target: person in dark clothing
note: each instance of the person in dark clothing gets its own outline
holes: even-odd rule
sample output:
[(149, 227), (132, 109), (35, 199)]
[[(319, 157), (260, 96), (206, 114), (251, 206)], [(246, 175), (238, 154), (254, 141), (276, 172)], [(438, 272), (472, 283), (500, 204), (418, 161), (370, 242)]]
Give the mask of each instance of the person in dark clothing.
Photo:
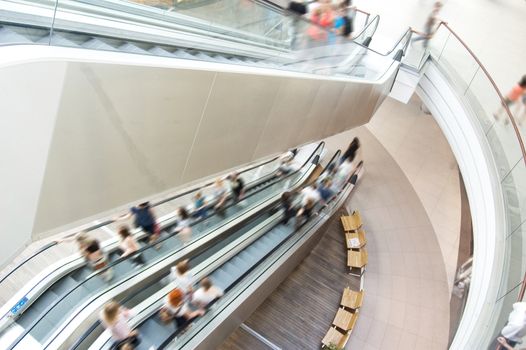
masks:
[(341, 5), (338, 7), (337, 17), (334, 23), (334, 28), (337, 34), (345, 37), (349, 37), (352, 32), (352, 21), (348, 14), (347, 6)]
[(346, 159), (350, 159), (351, 163), (353, 161), (356, 156), (357, 152), (360, 147), (360, 142), (359, 140), (356, 136), (349, 145), (347, 149), (344, 153), (340, 159), (340, 164), (342, 164)]
[(129, 213), (116, 218), (115, 217), (115, 221), (126, 220), (133, 216), (134, 218), (134, 223), (135, 227), (140, 227), (149, 237), (149, 242), (151, 243), (156, 241), (159, 237), (160, 233), (157, 225), (155, 216), (154, 215), (149, 202), (145, 202), (131, 208)]
[(324, 178), (320, 185), (317, 189), (323, 202), (323, 203), (327, 203), (334, 195), (334, 191), (331, 188), (332, 185), (330, 177), (325, 177), (327, 178)]
[(281, 207), (283, 208), (284, 214), (283, 224), (287, 225), (289, 220), (295, 216), (296, 215), (296, 211), (292, 204), (293, 194), (290, 192), (284, 192), (281, 197)]
[(229, 180), (233, 198), (235, 202), (237, 202), (241, 200), (244, 196), (245, 192), (245, 186), (244, 181), (240, 178), (236, 172), (234, 172), (228, 176), (228, 180)]

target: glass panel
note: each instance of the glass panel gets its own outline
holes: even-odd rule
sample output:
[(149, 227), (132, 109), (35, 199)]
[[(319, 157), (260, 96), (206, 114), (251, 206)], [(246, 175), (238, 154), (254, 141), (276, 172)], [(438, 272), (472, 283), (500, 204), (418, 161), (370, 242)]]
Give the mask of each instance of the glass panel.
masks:
[[(141, 254), (144, 265), (138, 265), (130, 258), (114, 262), (108, 271), (92, 275), (83, 282), (71, 288), (69, 292), (52, 303), (51, 309), (42, 315), (30, 330), (30, 335), (41, 342), (47, 340), (59, 327), (63, 326), (63, 321), (75, 311), (78, 306), (85, 302), (94, 294), (105, 291), (117, 286), (146, 269), (175, 254), (185, 245), (213, 232), (222, 227), (235, 218), (250, 210), (252, 206), (261, 203), (282, 192), (286, 186), (299, 180), (302, 174), (295, 174), (291, 178), (278, 181), (262, 191), (249, 195), (235, 205), (228, 207), (224, 212), (224, 216), (213, 215), (204, 220), (192, 225), (192, 232), (191, 237), (182, 237), (168, 233), (164, 231), (159, 241), (153, 246), (146, 247)], [(119, 258), (113, 254), (109, 256), (110, 261)], [(245, 227), (239, 230), (244, 232)]]
[(448, 72), (449, 78), (453, 80), (452, 87), (462, 94), (466, 91), (479, 67), (477, 63), (461, 43), (452, 37), (446, 42), (438, 61), (439, 65)]
[(52, 25), (55, 9), (55, 1), (46, 1), (44, 0), (31, 2), (30, 6), (35, 7), (34, 14), (29, 14), (21, 11), (20, 8), (25, 8), (28, 4), (24, 1), (12, 0), (14, 1), (2, 1), (2, 14), (1, 18), (2, 26), (0, 27), (1, 39), (1, 44), (34, 44), (49, 45), (49, 35)]

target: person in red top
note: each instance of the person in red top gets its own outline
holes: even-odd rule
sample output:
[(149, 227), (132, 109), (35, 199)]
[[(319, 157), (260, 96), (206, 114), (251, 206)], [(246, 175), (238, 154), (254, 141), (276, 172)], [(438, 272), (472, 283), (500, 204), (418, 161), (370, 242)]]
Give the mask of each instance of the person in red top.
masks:
[[(509, 107), (513, 105), (523, 98), (526, 93), (526, 75), (523, 75), (520, 81), (515, 85), (513, 87), (504, 98), (504, 104)], [(499, 121), (501, 116), (505, 109), (503, 105), (498, 111), (493, 114), (495, 119)], [(504, 118), (506, 125), (509, 121), (508, 118)]]

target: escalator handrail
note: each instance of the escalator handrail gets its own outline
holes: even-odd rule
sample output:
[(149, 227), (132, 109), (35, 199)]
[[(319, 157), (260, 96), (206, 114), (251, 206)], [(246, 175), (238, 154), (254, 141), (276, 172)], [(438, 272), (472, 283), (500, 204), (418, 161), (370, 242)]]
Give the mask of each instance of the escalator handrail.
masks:
[[(58, 241), (53, 241), (43, 246), (26, 258), (20, 262), (11, 270), (5, 275), (0, 278), (0, 284), (2, 283), (21, 267), (37, 256), (48, 250), (50, 248), (54, 246), (59, 244)], [(152, 203), (152, 207), (155, 207), (197, 191), (203, 188), (211, 186), (213, 184), (213, 180), (206, 183), (207, 184), (196, 186), (181, 193), (176, 194), (165, 199), (158, 201)], [(266, 165), (274, 161), (278, 160), (280, 156), (279, 155), (270, 159), (252, 166), (239, 172), (241, 174), (252, 170), (258, 167)], [(89, 232), (108, 225), (114, 223), (114, 220), (107, 220), (100, 223), (95, 224), (84, 229), (81, 231)], [(71, 234), (65, 235), (61, 238), (63, 239), (71, 237), (77, 234), (77, 232)]]
[[(97, 320), (82, 334), (69, 349), (70, 350), (76, 350), (84, 341), (100, 324), (100, 320)], [(333, 163), (339, 159), (339, 155), (342, 153), (339, 149), (337, 152), (335, 152), (320, 175), (327, 171), (332, 163)], [(123, 299), (120, 303), (123, 304), (129, 300), (134, 298), (141, 291), (137, 291), (136, 293), (129, 295)], [(271, 210), (277, 206), (274, 205), (257, 214), (258, 215), (263, 215)], [(147, 318), (138, 324), (135, 328), (146, 322)]]
[[(281, 242), (274, 247), (266, 254), (255, 264), (248, 269), (244, 272), (229, 286), (225, 290), (225, 295), (228, 290), (233, 288), (238, 282), (244, 278), (259, 266), (260, 262), (266, 259), (290, 239), (294, 236), (294, 233), (308, 224), (312, 220), (308, 220), (303, 223)], [(342, 188), (339, 192), (334, 195), (331, 199), (317, 210), (317, 213), (319, 213), (324, 209), (329, 206), (329, 204), (336, 200), (341, 193), (346, 189), (348, 184), (353, 175), (355, 175), (363, 164), (363, 162), (360, 162), (357, 167), (357, 170), (349, 177), (349, 181)], [(162, 343), (157, 347), (157, 350), (162, 350), (166, 348), (173, 340), (178, 334), (182, 332), (183, 328), (178, 328)], [(275, 227), (281, 224), (281, 220), (278, 220), (276, 224), (272, 227)]]
[[(115, 260), (102, 269), (95, 271), (83, 281), (78, 283), (75, 287), (71, 288), (68, 292), (52, 303), (49, 304), (46, 308), (39, 316), (32, 320), (31, 324), (27, 327), (23, 331), (8, 348), (10, 350), (14, 349), (45, 316), (57, 305), (64, 299), (85, 283), (95, 277), (119, 263), (125, 260), (131, 259), (145, 250), (163, 242), (164, 241), (176, 235), (178, 232), (174, 232), (165, 237), (154, 242), (146, 244), (135, 252), (127, 256)], [(318, 151), (324, 147), (325, 142), (321, 141), (312, 153), (302, 165), (301, 167), (287, 175), (268, 185), (263, 188), (259, 189), (244, 198), (247, 198), (271, 186), (276, 182), (281, 181), (292, 176), (309, 163), (309, 162)], [(192, 222), (192, 225), (196, 224), (216, 214), (216, 212), (206, 218)]]
[[(342, 150), (337, 150), (333, 155), (319, 176), (323, 175), (326, 172), (330, 170), (332, 164), (337, 164)], [(156, 349), (160, 350), (165, 348), (164, 347), (168, 345), (174, 337), (175, 337), (185, 328), (178, 328)], [(233, 287), (238, 281), (242, 279), (252, 271), (258, 265), (256, 264), (246, 271), (239, 277), (228, 287), (224, 291), (225, 293)], [(144, 319), (138, 324), (134, 328), (140, 327), (144, 323), (154, 315), (150, 315), (150, 316)], [(269, 253), (264, 256), (261, 260), (265, 259), (269, 255), (273, 253), (281, 244), (272, 249)], [(326, 204), (319, 208), (319, 212), (330, 202), (338, 195), (334, 195)], [(265, 211), (268, 212), (272, 210), (272, 208), (269, 208)], [(213, 304), (209, 304), (207, 308), (208, 308)], [(282, 221), (279, 219), (278, 224)], [(301, 225), (302, 227), (306, 222)], [(274, 227), (278, 225), (274, 225)]]
[[(286, 176), (280, 178), (272, 184), (268, 185), (252, 194), (258, 193), (272, 185), (289, 177), (293, 175), (309, 163), (317, 164), (319, 155), (317, 154), (320, 149), (322, 149), (325, 143), (321, 141), (316, 148), (300, 168), (292, 173)], [(100, 323), (100, 320), (96, 320), (83, 334), (69, 349), (77, 349), (82, 343), (90, 334), (94, 330), (95, 330)], [(252, 218), (264, 215), (270, 208), (265, 209), (265, 210), (253, 215), (245, 220), (251, 220)], [(125, 302), (130, 299), (134, 298), (141, 291), (137, 291), (137, 292), (124, 298), (121, 303)], [(130, 276), (120, 283), (125, 282), (134, 276)], [(115, 288), (117, 286), (114, 286), (107, 290)], [(66, 325), (61, 328), (68, 327)], [(50, 340), (53, 341), (54, 339)]]

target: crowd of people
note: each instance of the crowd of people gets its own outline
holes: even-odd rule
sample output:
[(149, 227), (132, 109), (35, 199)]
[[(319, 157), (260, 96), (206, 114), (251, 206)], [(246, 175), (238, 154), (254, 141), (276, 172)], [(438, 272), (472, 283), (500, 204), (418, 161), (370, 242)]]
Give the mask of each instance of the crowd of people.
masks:
[(300, 1), (294, 1), (289, 3), (289, 10), (299, 15), (304, 15), (313, 25), (308, 30), (308, 35), (315, 40), (327, 40), (329, 35), (335, 34), (350, 38), (353, 30), (353, 23), (352, 18), (349, 14), (352, 9), (350, 0), (341, 0), (337, 1), (325, 0), (318, 0), (307, 5)]
[[(337, 163), (333, 164), (313, 183), (299, 191), (288, 191), (283, 193), (281, 197), (283, 212), (283, 223), (287, 225), (289, 220), (295, 218), (295, 225), (299, 226), (314, 214), (316, 206), (325, 204), (343, 187), (357, 167), (358, 152), (360, 147), (359, 140), (355, 137), (349, 146)], [(174, 323), (178, 329), (183, 329), (193, 319), (204, 314), (207, 307), (214, 301), (223, 295), (223, 291), (207, 277), (201, 279), (199, 287), (195, 288), (196, 280), (191, 270), (189, 260), (179, 262), (170, 269), (169, 279), (174, 288), (168, 294), (158, 314), (159, 319), (165, 323)], [(213, 211), (219, 215), (223, 215), (229, 198), (234, 204), (238, 203), (244, 198), (246, 190), (245, 181), (234, 171), (224, 179), (219, 177), (211, 186), (212, 200), (207, 200), (201, 190), (197, 191), (192, 200), (192, 208), (179, 207), (175, 213), (178, 219), (173, 233), (177, 233), (183, 242), (188, 242), (192, 233), (192, 221), (207, 217), (209, 211)], [(115, 349), (134, 349), (140, 342), (138, 331), (132, 329), (128, 322), (133, 313), (113, 300), (105, 305), (100, 315), (101, 323), (110, 331)], [(146, 234), (145, 241), (155, 247), (159, 247), (160, 229), (156, 216), (149, 202), (145, 202), (131, 208), (128, 213), (114, 218), (115, 222), (133, 218), (134, 225)], [(86, 232), (80, 232), (75, 238), (80, 252), (94, 271), (103, 270), (98, 274), (108, 282), (113, 276), (113, 270), (108, 266), (109, 261), (98, 240), (90, 237)], [(138, 268), (146, 262), (139, 252), (140, 244), (131, 233), (129, 226), (123, 225), (118, 228), (120, 257), (132, 256), (129, 261)], [(276, 176), (283, 177), (291, 174), (295, 169), (292, 162), (296, 151), (290, 151), (280, 157)]]
[[(320, 205), (323, 206), (341, 190), (349, 180), (352, 175), (359, 169), (359, 157), (360, 144), (359, 139), (355, 137), (349, 145), (347, 149), (338, 161), (338, 164), (331, 164), (323, 174), (318, 177), (317, 181), (304, 188), (298, 193), (291, 191), (284, 192), (281, 197), (281, 205), (283, 212), (283, 223), (286, 224), (293, 218), (295, 218), (295, 226), (298, 227), (315, 213), (315, 208)], [(299, 197), (296, 206), (294, 203), (296, 199), (295, 197)]]

